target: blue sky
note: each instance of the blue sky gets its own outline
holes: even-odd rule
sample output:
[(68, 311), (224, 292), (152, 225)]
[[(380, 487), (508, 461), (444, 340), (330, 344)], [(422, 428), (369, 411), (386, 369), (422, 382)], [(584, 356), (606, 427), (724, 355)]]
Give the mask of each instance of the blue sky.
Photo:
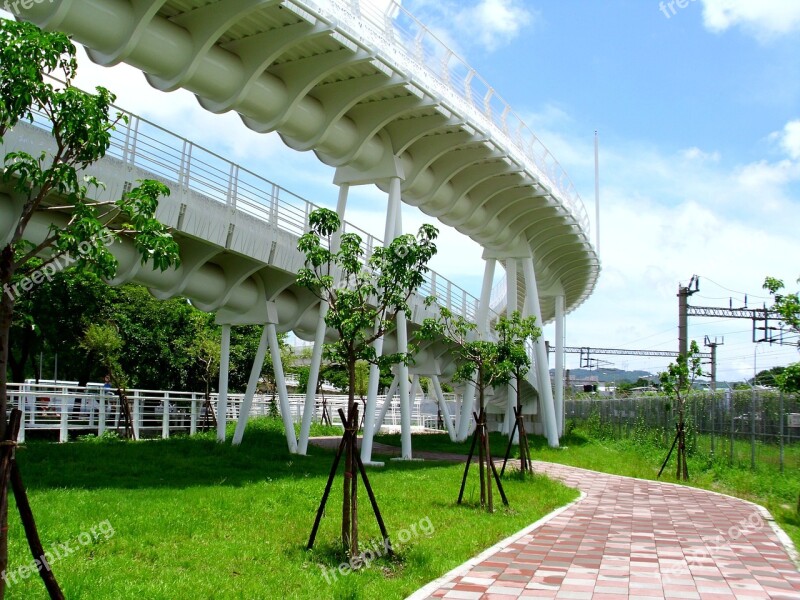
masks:
[[(766, 274), (782, 278), (794, 289), (800, 272), (798, 226), (800, 219), (800, 3), (795, 0), (684, 0), (661, 3), (651, 0), (406, 0), (403, 4), (473, 66), (513, 107), (565, 167), (594, 216), (593, 133), (599, 129), (601, 149), (601, 279), (593, 297), (567, 318), (567, 344), (576, 346), (619, 347), (673, 350), (677, 344), (677, 286), (700, 274), (702, 290), (690, 300), (695, 305), (742, 305), (745, 292), (751, 305), (765, 300), (761, 284)], [(313, 201), (330, 205), (337, 199), (332, 170), (320, 165), (312, 153), (299, 154), (286, 148), (275, 134), (257, 135), (247, 130), (236, 116), (206, 114), (190, 94), (181, 91), (165, 94), (150, 89), (141, 74), (125, 66), (104, 70), (83, 59), (80, 86), (104, 84), (118, 94), (120, 104), (240, 162)], [(758, 369), (799, 360), (796, 349), (752, 345), (749, 321), (690, 319), (690, 337), (702, 342), (704, 335), (726, 337), (720, 351), (719, 379), (737, 380), (753, 375), (754, 353)], [(443, 234), (435, 267), (477, 295), (483, 270), (478, 247), (451, 230)], [(374, 188), (358, 188), (347, 219), (381, 232), (385, 198)], [(611, 358), (618, 368), (664, 370), (664, 359)], [(420, 214), (409, 208), (403, 216), (407, 231), (424, 221)], [(546, 327), (544, 337), (553, 340), (552, 327)], [(568, 366), (578, 366), (576, 356), (569, 356)]]

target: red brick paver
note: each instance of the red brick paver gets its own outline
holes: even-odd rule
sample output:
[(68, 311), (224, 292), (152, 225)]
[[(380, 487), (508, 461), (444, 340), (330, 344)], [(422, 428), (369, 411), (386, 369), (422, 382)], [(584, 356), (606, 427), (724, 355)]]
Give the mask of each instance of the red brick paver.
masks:
[(634, 479), (537, 461), (534, 469), (583, 492), (585, 496), (548, 521), (475, 564), (468, 563), (431, 586), (426, 586), (410, 598), (479, 599), (511, 599), (537, 597), (562, 599), (649, 600), (656, 598), (711, 600), (740, 600), (761, 599), (800, 600), (800, 573), (772, 526), (768, 511), (749, 502), (685, 486)]
[[(579, 600), (652, 600), (656, 598), (699, 600), (800, 600), (800, 572), (790, 556), (791, 541), (779, 539), (767, 509), (746, 501), (690, 487), (605, 474), (569, 466), (535, 461), (534, 469), (583, 492), (583, 497), (536, 527), (510, 539), (416, 592), (409, 599), (507, 600), (534, 597)], [(454, 454), (415, 452), (414, 457), (464, 462), (465, 457)], [(399, 449), (375, 443), (374, 454), (398, 455)], [(330, 446), (337, 440), (315, 439), (314, 443)]]

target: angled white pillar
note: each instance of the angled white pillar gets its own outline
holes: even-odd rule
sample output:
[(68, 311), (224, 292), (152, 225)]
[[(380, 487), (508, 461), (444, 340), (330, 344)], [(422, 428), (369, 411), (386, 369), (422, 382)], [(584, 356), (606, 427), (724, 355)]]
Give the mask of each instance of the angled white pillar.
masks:
[[(376, 364), (370, 364), (367, 397), (365, 408), (365, 415), (361, 449), (361, 459), (364, 464), (371, 463), (371, 455), (374, 435), (376, 430), (375, 414), (376, 410), (378, 390), (380, 381), (380, 369)], [(382, 356), (383, 338), (378, 338), (373, 343), (377, 358)]]
[(245, 395), (240, 406), (239, 416), (232, 442), (233, 446), (241, 443), (251, 409), (253, 399), (257, 386), (258, 380), (261, 374), (266, 354), (268, 338), (267, 331), (266, 325), (262, 332), (252, 366)]
[[(339, 193), (337, 203), (337, 214), (341, 222), (343, 222), (345, 213), (348, 196), (350, 185), (347, 183), (341, 183), (339, 186)], [(339, 250), (341, 234), (341, 228), (332, 234), (331, 245), (331, 251), (336, 252)]]
[(285, 435), (287, 440), (288, 448), (291, 453), (297, 453), (297, 440), (295, 436), (294, 424), (289, 404), (287, 391), (276, 327), (275, 323), (268, 323), (266, 328), (273, 366), (275, 382), (279, 397), (281, 414), (285, 430)]
[(439, 404), (443, 419), (449, 436), (452, 441), (456, 441), (456, 433), (446, 401), (445, 401), (438, 375), (432, 375), (431, 380), (435, 396)]
[(219, 379), (217, 409), (217, 440), (224, 443), (226, 436), (227, 414), (227, 402), (230, 348), (230, 342), (231, 324), (223, 324), (221, 330), (221, 345)]
[[(419, 375), (415, 374), (410, 376), (411, 382), (409, 394), (411, 415), (413, 416), (414, 409), (416, 402), (417, 396), (419, 395), (423, 396), (421, 401), (425, 400), (424, 392), (420, 384), (420, 379)], [(421, 420), (421, 413), (422, 412), (418, 411), (418, 416)]]
[[(534, 344), (536, 372), (537, 376), (539, 396), (544, 422), (544, 431), (550, 447), (559, 447), (559, 440), (552, 389), (549, 374), (546, 349), (544, 340), (541, 336)], [(543, 323), (533, 260), (531, 257), (523, 259), (524, 274), (526, 285), (526, 297), (530, 314), (536, 318), (537, 325), (541, 327)]]
[(379, 431), (385, 418), (389, 408), (390, 408), (393, 397), (396, 392), (398, 384), (398, 379), (396, 374), (387, 392), (384, 403), (381, 408), (379, 415), (376, 418), (374, 424), (374, 431)]
[[(484, 335), (488, 332), (488, 322), (489, 306), (491, 298), (491, 293), (496, 263), (496, 258), (488, 258), (485, 262), (485, 268), (479, 307), (476, 317), (478, 330), (478, 333)], [(459, 414), (457, 436), (459, 441), (465, 440), (468, 434), (475, 402), (476, 390), (476, 385), (472, 382), (467, 382), (462, 404), (461, 410)]]
[(560, 436), (564, 434), (564, 357), (565, 335), (565, 297), (563, 293), (556, 296), (555, 301), (555, 329), (556, 341), (555, 374), (554, 389), (555, 395), (554, 400), (558, 432)]
[(311, 423), (316, 407), (316, 396), (326, 331), (325, 317), (329, 307), (328, 303), (324, 301), (320, 303), (319, 315), (310, 365), (300, 435), (298, 446), (298, 454), (303, 455), (307, 454), (309, 436)]

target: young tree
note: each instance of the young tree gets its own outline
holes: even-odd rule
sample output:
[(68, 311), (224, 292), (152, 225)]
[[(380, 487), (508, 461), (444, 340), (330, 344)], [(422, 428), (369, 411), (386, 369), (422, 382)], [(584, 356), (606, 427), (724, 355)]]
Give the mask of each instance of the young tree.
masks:
[[(781, 293), (785, 286), (782, 280), (771, 277), (766, 277), (763, 287), (774, 297), (774, 303), (770, 310), (778, 313), (782, 322), (794, 333), (800, 335), (800, 293)], [(800, 363), (793, 363), (785, 368), (782, 372), (776, 374), (774, 379), (780, 389), (786, 392), (800, 392)], [(797, 341), (798, 349), (800, 349), (800, 341)]]
[[(530, 368), (531, 362), (526, 346), (528, 342), (534, 342), (541, 336), (541, 329), (536, 326), (536, 318), (531, 316), (524, 319), (518, 311), (514, 311), (510, 317), (501, 316), (495, 326), (499, 336), (499, 358), (504, 363), (502, 371), (508, 376), (500, 379), (506, 379), (505, 383), (514, 382), (516, 394), (515, 423), (514, 429), (518, 431), (519, 436), (520, 472), (524, 478), (526, 472), (532, 472), (532, 465), (522, 411), (521, 396), (521, 386), (523, 378)], [(503, 466), (504, 471), (511, 448), (515, 431), (513, 429), (509, 436), (509, 441)]]
[(202, 412), (202, 430), (205, 431), (209, 426), (215, 429), (217, 424), (211, 401), (211, 390), (213, 382), (218, 376), (220, 367), (221, 344), (219, 340), (204, 330), (199, 335), (196, 339), (195, 344), (189, 351), (199, 367), (199, 375), (204, 388), (204, 402)]
[(438, 234), (437, 228), (426, 224), (421, 227), (416, 236), (409, 234), (400, 236), (383, 247), (377, 247), (366, 261), (360, 236), (352, 233), (341, 233), (338, 250), (331, 250), (334, 234), (339, 231), (341, 224), (337, 213), (327, 209), (319, 209), (312, 212), (309, 218), (310, 231), (300, 238), (298, 248), (306, 257), (305, 266), (297, 275), (297, 283), (312, 291), (329, 307), (325, 317), (325, 323), (337, 333), (337, 340), (325, 346), (326, 358), (332, 363), (345, 365), (348, 377), (348, 411), (344, 420), (346, 430), (335, 459), (308, 546), (312, 547), (318, 525), (341, 454), (345, 456), (345, 475), (343, 501), (342, 542), (345, 551), (352, 557), (358, 553), (357, 486), (356, 467), (360, 470), (379, 522), (386, 536), (357, 448), (358, 411), (356, 401), (356, 366), (359, 360), (377, 364), (408, 363), (412, 352), (378, 356), (372, 343), (394, 328), (397, 315), (402, 311), (409, 312), (409, 298), (423, 283), (428, 269), (427, 264), (437, 251), (434, 241)]
[[(0, 141), (22, 119), (32, 120), (34, 111), (48, 120), (56, 149), (51, 153), (44, 151), (35, 156), (22, 152), (12, 152), (5, 155), (1, 180), (11, 187), (21, 204), (16, 224), (0, 251), (0, 436), (5, 437), (8, 402), (7, 389), (9, 334), (19, 289), (11, 285), (15, 276), (26, 277), (21, 287), (23, 293), (56, 271), (56, 261), (68, 255), (79, 265), (106, 277), (113, 277), (118, 263), (106, 245), (124, 236), (132, 239), (144, 262), (151, 262), (155, 268), (165, 270), (178, 262), (178, 248), (168, 229), (154, 218), (159, 197), (168, 193), (166, 186), (154, 181), (145, 181), (116, 202), (93, 204), (88, 200), (89, 190), (101, 185), (93, 176), (80, 181), (78, 173), (103, 157), (110, 144), (111, 132), (121, 117), (109, 118), (114, 95), (104, 88), (97, 88), (94, 95), (71, 87), (77, 68), (74, 46), (64, 34), (43, 32), (30, 23), (0, 20)], [(65, 226), (52, 225), (44, 240), (33, 243), (26, 240), (26, 230), (36, 212), (46, 210), (67, 214)], [(4, 484), (0, 496), (0, 573), (7, 567), (7, 503)], [(46, 74), (55, 74), (66, 83), (57, 85), (44, 80)], [(0, 600), (5, 596), (5, 581), (0, 578)], [(43, 262), (34, 268), (34, 260), (40, 256)]]
[(88, 326), (82, 341), (81, 345), (87, 353), (98, 359), (105, 369), (110, 378), (110, 383), (116, 391), (124, 423), (124, 434), (129, 439), (135, 439), (131, 409), (126, 393), (127, 379), (119, 360), (124, 344), (117, 328), (110, 324), (101, 324), (93, 323)]
[(678, 356), (675, 363), (670, 364), (667, 371), (660, 373), (660, 380), (664, 393), (675, 401), (678, 409), (678, 419), (676, 437), (659, 473), (661, 475), (676, 445), (678, 446), (676, 478), (685, 480), (689, 479), (687, 460), (685, 434), (685, 404), (688, 396), (693, 387), (695, 380), (702, 375), (700, 352), (697, 342), (692, 340), (688, 354)]
[[(775, 302), (771, 308), (779, 314), (782, 321), (794, 332), (800, 336), (800, 294), (796, 292), (787, 294), (780, 293), (785, 287), (783, 281), (772, 277), (767, 277), (763, 285), (774, 297)], [(776, 377), (776, 381), (782, 392), (795, 393), (800, 392), (800, 362), (788, 365), (784, 371)], [(797, 511), (800, 515), (800, 493), (798, 497)], [(798, 349), (800, 349), (800, 341), (797, 341)]]
[[(480, 494), (480, 506), (490, 512), (494, 512), (492, 485), (488, 478), (494, 476), (496, 483), (504, 504), (508, 503), (492, 458), (486, 426), (485, 399), (485, 390), (489, 387), (509, 381), (512, 364), (501, 356), (500, 344), (482, 338), (477, 332), (477, 326), (459, 315), (454, 315), (449, 309), (439, 306), (438, 317), (425, 319), (416, 336), (422, 340), (443, 340), (450, 346), (457, 365), (453, 380), (459, 382), (471, 381), (476, 385), (479, 397), (479, 412), (473, 415), (476, 421), (476, 428), (464, 471), (458, 503), (462, 501), (469, 469), (476, 444), (478, 445)], [(435, 298), (428, 298), (428, 304), (435, 304)]]

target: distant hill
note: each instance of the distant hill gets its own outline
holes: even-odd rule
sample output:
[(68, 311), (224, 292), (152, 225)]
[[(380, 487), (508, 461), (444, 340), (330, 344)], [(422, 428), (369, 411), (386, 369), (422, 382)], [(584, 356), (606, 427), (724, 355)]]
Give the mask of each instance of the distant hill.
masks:
[[(641, 378), (657, 378), (657, 376), (647, 371), (639, 370), (625, 370), (610, 368), (587, 369), (579, 368), (569, 370), (569, 376), (571, 380), (583, 380), (595, 377), (601, 382), (620, 382), (627, 381), (634, 382)], [(555, 369), (551, 369), (551, 376)]]

